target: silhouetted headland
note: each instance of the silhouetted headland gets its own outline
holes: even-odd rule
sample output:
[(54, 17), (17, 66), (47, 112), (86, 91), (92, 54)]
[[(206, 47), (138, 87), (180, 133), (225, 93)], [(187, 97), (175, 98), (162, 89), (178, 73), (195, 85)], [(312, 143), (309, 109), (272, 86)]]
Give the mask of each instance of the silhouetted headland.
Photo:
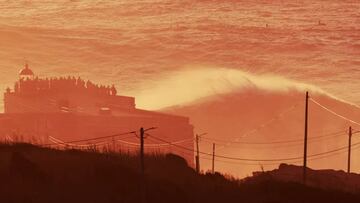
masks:
[[(94, 151), (86, 151), (69, 150), (63, 151), (53, 149), (36, 147), (28, 144), (0, 144), (0, 151), (0, 175), (1, 179), (0, 186), (1, 191), (0, 202), (34, 202), (41, 203), (46, 202), (61, 203), (66, 202), (70, 203), (89, 202), (97, 203), (112, 202), (141, 202), (140, 195), (142, 179), (140, 174), (138, 156), (125, 153), (98, 153)], [(270, 173), (262, 173), (255, 176), (240, 180), (217, 173), (213, 174), (209, 173), (197, 174), (193, 168), (189, 167), (184, 159), (172, 154), (152, 154), (145, 157), (146, 168), (145, 173), (145, 202), (177, 202), (181, 203), (192, 202), (250, 202), (254, 203), (273, 202), (289, 202), (293, 203), (308, 202), (324, 202), (328, 203), (337, 202), (347, 203), (360, 201), (360, 193), (348, 193), (337, 189), (314, 186), (305, 186), (294, 181), (277, 179)], [(325, 175), (330, 179), (338, 173)], [(280, 170), (287, 168), (292, 166), (281, 166)], [(334, 185), (339, 183), (334, 180)]]

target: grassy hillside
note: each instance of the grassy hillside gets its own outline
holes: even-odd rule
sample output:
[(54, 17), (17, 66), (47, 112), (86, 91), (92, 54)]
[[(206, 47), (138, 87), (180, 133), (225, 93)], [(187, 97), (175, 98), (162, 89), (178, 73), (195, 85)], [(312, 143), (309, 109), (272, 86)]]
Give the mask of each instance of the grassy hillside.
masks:
[(360, 202), (360, 195), (309, 187), (296, 183), (276, 181), (272, 179), (257, 178), (248, 178), (244, 180), (238, 180), (227, 178), (220, 174), (196, 174), (194, 170), (188, 166), (182, 158), (171, 154), (165, 155), (153, 155), (147, 156), (145, 162), (146, 172), (144, 185), (139, 170), (139, 157), (126, 154), (120, 154), (89, 152), (71, 150), (63, 151), (52, 149), (41, 148), (26, 144), (16, 144), (12, 145), (2, 144), (0, 148), (0, 202), (11, 202), (41, 203), (45, 202), (60, 203), (78, 203), (82, 202), (91, 203), (122, 202), (142, 202), (142, 197), (148, 202), (160, 203), (177, 202), (181, 203), (192, 202), (239, 202), (264, 203), (297, 202), (343, 202)]

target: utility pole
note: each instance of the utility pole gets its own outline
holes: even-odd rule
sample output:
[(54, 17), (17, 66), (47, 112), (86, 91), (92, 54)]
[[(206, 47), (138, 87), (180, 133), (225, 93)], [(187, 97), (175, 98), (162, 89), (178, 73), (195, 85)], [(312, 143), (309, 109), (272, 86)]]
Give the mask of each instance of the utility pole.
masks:
[(351, 159), (351, 146), (352, 132), (352, 128), (350, 125), (349, 130), (348, 134), (349, 132), (348, 144), (348, 161), (347, 172), (350, 173)]
[(215, 170), (214, 169), (215, 155), (215, 143), (213, 143), (213, 148), (212, 161), (212, 172), (214, 175)]
[(199, 136), (200, 135), (196, 134), (196, 146), (197, 154), (195, 158), (196, 164), (196, 172), (199, 173), (200, 173), (200, 164), (199, 149)]
[(306, 180), (307, 164), (307, 147), (308, 129), (308, 105), (309, 95), (307, 91), (306, 94), (305, 111), (305, 124), (304, 141), (304, 149), (303, 166), (303, 183), (306, 184)]
[(144, 137), (145, 131), (143, 127), (141, 127), (140, 130), (140, 163), (141, 161), (140, 166), (142, 176), (144, 176)]
[(144, 165), (144, 146), (145, 132), (156, 129), (156, 127), (153, 127), (145, 129), (142, 126), (140, 129), (140, 165), (141, 173), (144, 177), (145, 166)]
[(198, 135), (200, 134), (196, 134), (196, 139), (195, 137), (196, 145), (196, 153), (197, 153), (195, 158), (196, 164), (196, 172), (199, 173), (200, 173), (200, 157), (199, 144), (200, 136), (206, 135), (208, 133), (201, 133), (203, 134)]
[(140, 160), (141, 178), (141, 184), (140, 188), (141, 194), (141, 201), (142, 203), (146, 203), (147, 202), (146, 188), (145, 172), (144, 157), (144, 146), (145, 132), (149, 131), (150, 130), (156, 129), (156, 127), (153, 127), (145, 129), (142, 126), (140, 129)]

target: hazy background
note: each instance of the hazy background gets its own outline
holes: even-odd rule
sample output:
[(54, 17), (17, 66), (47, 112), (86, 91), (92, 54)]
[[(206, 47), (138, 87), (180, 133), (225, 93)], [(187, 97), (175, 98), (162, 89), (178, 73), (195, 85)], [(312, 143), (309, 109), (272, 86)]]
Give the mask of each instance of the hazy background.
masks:
[[(75, 75), (101, 83), (118, 85), (119, 93), (137, 97), (137, 107), (169, 111), (190, 117), (196, 132), (208, 132), (210, 138), (233, 140), (257, 128), (303, 100), (304, 89), (311, 89), (316, 92), (326, 92), (354, 104), (360, 104), (360, 1), (281, 1), (191, 0), (97, 1), (93, 0), (43, 1), (0, 1), (0, 90), (13, 85), (19, 70), (27, 60), (37, 75), (44, 76)], [(303, 103), (299, 103), (285, 119), (277, 119), (261, 132), (250, 133), (253, 140), (302, 138), (303, 134)], [(310, 131), (324, 133), (345, 130), (349, 124), (319, 109), (314, 109), (318, 117)], [(225, 147), (218, 153), (240, 157), (264, 157), (280, 147), (271, 145), (266, 147)], [(218, 163), (218, 170), (242, 176), (260, 168), (261, 162), (249, 167), (238, 164)], [(333, 160), (328, 159), (311, 163), (311, 167), (345, 169), (345, 155)], [(360, 121), (359, 115), (355, 107), (346, 107), (328, 98), (322, 97), (323, 101), (355, 120)], [(312, 149), (315, 153), (346, 145), (346, 137), (331, 143), (318, 144)], [(290, 157), (302, 154), (301, 144), (291, 149), (285, 148), (273, 157)], [(201, 149), (209, 151), (211, 144), (203, 141)], [(355, 161), (354, 168), (360, 169), (360, 164)], [(204, 159), (204, 167), (208, 167), (208, 162)]]

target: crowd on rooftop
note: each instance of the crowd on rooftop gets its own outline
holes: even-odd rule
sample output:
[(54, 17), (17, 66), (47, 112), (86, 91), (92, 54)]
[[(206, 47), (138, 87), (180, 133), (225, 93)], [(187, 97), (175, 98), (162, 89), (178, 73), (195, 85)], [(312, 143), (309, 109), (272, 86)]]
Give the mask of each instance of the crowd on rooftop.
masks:
[(15, 83), (14, 90), (15, 93), (33, 93), (51, 91), (56, 91), (56, 92), (60, 91), (64, 92), (75, 91), (81, 91), (93, 94), (102, 95), (116, 95), (117, 91), (114, 85), (110, 86), (101, 85), (95, 84), (90, 81), (86, 81), (80, 78), (70, 77), (62, 77), (48, 78), (42, 79), (37, 77), (33, 78), (20, 79), (19, 81)]

